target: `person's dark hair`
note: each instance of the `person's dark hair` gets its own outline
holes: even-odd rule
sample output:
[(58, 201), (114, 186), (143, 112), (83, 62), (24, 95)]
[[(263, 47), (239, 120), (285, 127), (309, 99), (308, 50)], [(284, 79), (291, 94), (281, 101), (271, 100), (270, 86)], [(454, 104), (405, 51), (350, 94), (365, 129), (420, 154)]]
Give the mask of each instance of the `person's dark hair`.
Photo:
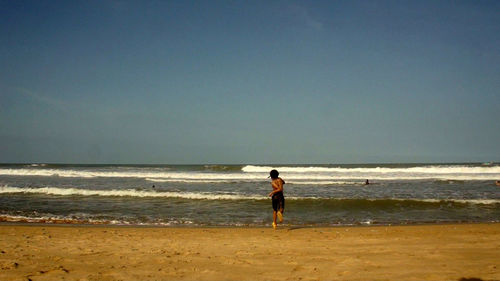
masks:
[(272, 179), (274, 179), (278, 178), (279, 172), (276, 170), (274, 169), (270, 171), (270, 175)]

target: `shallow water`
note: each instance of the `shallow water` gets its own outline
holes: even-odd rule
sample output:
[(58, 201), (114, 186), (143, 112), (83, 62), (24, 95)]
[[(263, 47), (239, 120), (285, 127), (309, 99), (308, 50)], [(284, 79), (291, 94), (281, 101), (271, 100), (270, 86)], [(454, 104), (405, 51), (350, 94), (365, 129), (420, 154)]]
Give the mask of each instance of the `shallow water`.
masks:
[[(500, 178), (500, 166), (496, 164), (393, 164), (347, 165), (73, 165), (31, 164), (9, 165), (0, 165), (0, 221), (10, 221), (59, 223), (92, 223), (177, 226), (261, 226), (270, 224), (272, 215), (271, 201), (267, 195), (271, 190), (268, 172), (275, 167), (286, 182), (285, 187), (286, 206), (285, 223), (295, 225), (409, 224), (416, 223), (461, 222), (498, 222), (500, 218), (500, 188), (493, 183)], [(366, 179), (370, 179), (371, 185), (364, 185)]]

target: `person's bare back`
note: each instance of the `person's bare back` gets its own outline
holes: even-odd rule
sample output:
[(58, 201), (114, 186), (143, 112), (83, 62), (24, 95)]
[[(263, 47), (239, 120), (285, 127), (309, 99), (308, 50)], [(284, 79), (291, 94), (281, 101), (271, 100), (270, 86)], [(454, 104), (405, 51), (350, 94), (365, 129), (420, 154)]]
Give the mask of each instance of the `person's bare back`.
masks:
[(276, 218), (278, 217), (280, 222), (283, 222), (283, 215), (285, 204), (285, 200), (283, 192), (283, 186), (286, 182), (278, 176), (279, 174), (277, 170), (273, 170), (270, 172), (270, 176), (272, 179), (271, 183), (273, 190), (269, 195), (272, 199), (273, 213), (273, 228), (277, 229), (276, 228), (277, 224), (276, 223)]

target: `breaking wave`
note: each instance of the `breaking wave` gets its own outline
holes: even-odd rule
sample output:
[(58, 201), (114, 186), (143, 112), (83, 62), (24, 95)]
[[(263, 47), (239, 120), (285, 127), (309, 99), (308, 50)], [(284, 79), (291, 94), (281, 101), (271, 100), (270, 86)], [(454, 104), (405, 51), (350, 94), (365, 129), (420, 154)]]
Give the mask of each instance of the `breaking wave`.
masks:
[[(204, 200), (270, 200), (266, 195), (252, 194), (237, 194), (205, 192), (172, 192), (149, 190), (139, 190), (131, 189), (119, 190), (115, 189), (109, 190), (96, 190), (72, 188), (43, 187), (37, 188), (27, 188), (4, 186), (0, 188), (0, 194), (15, 193), (56, 195), (63, 196), (69, 196), (78, 195), (82, 196), (133, 197), (149, 197), (172, 198)], [(363, 204), (361, 205), (372, 204), (399, 205), (404, 204), (441, 204), (445, 203), (462, 204), (481, 204), (485, 205), (500, 204), (500, 199), (426, 199), (404, 198), (336, 198), (314, 197), (301, 197), (287, 196), (285, 199), (290, 200), (306, 201), (310, 200), (319, 201), (317, 200), (333, 203), (347, 203), (351, 205)]]
[(117, 219), (104, 219), (94, 218), (89, 214), (70, 215), (64, 216), (51, 214), (30, 216), (31, 215), (20, 215), (0, 214), (0, 222), (30, 223), (59, 224), (80, 224), (103, 225), (131, 225), (138, 226), (142, 225), (149, 226), (173, 226), (192, 225), (194, 222), (187, 220), (178, 220), (172, 219), (165, 221), (149, 221), (143, 222), (135, 220)]
[(412, 167), (399, 168), (383, 167), (374, 167), (370, 168), (364, 167), (349, 168), (343, 167), (325, 167), (319, 166), (299, 167), (283, 166), (279, 167), (267, 166), (260, 166), (248, 165), (242, 168), (242, 171), (249, 173), (268, 173), (271, 169), (276, 169), (281, 172), (300, 173), (373, 173), (378, 174), (391, 173), (414, 174), (500, 174), (500, 166), (477, 167), (464, 165), (435, 165)]
[(92, 190), (88, 189), (66, 188), (49, 187), (33, 188), (25, 188), (4, 186), (0, 188), (0, 194), (5, 193), (45, 194), (50, 195), (73, 196), (71, 195), (91, 196), (108, 196), (131, 197), (156, 197), (173, 198), (194, 199), (217, 200), (259, 200), (268, 199), (264, 196), (254, 195), (220, 194), (205, 192), (170, 192), (150, 190), (141, 190), (131, 189), (119, 190), (115, 189), (109, 190)]
[(66, 167), (40, 166), (35, 166), (16, 168), (0, 168), (0, 175), (11, 176), (31, 176), (54, 177), (83, 178), (96, 178), (100, 177), (117, 178), (141, 178), (149, 181), (180, 182), (221, 183), (244, 182), (259, 182), (267, 180), (268, 173), (272, 169), (278, 169), (287, 182), (297, 184), (336, 184), (343, 181), (348, 185), (352, 181), (358, 181), (367, 179), (374, 180), (459, 180), (463, 181), (470, 180), (500, 180), (500, 166), (495, 164), (491, 166), (457, 165), (432, 165), (409, 167), (351, 167), (313, 166), (306, 167), (290, 166), (268, 166), (248, 165), (244, 166), (218, 165), (208, 165), (191, 168), (172, 169), (168, 167), (116, 167), (98, 168), (86, 167), (82, 168), (72, 167)]

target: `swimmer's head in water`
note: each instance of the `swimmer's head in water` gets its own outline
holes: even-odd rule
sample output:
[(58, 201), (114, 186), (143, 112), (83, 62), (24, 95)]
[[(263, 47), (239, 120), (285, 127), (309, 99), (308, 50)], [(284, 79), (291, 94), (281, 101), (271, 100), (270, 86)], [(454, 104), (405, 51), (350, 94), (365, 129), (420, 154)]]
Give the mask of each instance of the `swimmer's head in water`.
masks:
[(270, 171), (270, 176), (273, 180), (274, 179), (278, 178), (279, 172), (276, 170), (274, 169)]

